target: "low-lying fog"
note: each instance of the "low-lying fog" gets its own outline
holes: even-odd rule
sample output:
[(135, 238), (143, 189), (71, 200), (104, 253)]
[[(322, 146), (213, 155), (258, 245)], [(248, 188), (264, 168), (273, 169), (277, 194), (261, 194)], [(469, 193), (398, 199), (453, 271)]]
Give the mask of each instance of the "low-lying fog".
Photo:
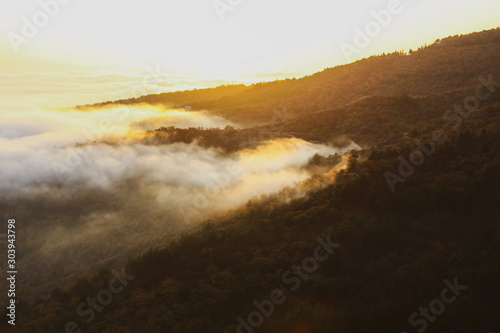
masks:
[(172, 110), (146, 105), (135, 105), (89, 110), (28, 108), (24, 106), (14, 110), (0, 112), (0, 209), (17, 219), (18, 243), (22, 244), (18, 263), (26, 279), (32, 281), (34, 290), (25, 290), (36, 295), (36, 285), (50, 281), (64, 283), (85, 270), (92, 270), (102, 266), (113, 266), (153, 246), (162, 246), (179, 232), (209, 217), (244, 205), (252, 198), (281, 191), (285, 187), (292, 188), (312, 176), (305, 167), (314, 154), (327, 155), (347, 152), (358, 147), (354, 144), (342, 149), (311, 143), (294, 138), (265, 141), (255, 148), (242, 150), (229, 154), (217, 149), (208, 149), (195, 144), (176, 143), (165, 145), (145, 145), (134, 139), (139, 134), (162, 126), (220, 128), (239, 125), (201, 111)]

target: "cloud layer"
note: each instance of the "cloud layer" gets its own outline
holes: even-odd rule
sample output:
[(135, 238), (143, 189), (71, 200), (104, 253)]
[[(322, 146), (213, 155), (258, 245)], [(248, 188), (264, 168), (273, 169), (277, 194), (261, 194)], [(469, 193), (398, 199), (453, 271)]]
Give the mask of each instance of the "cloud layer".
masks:
[[(328, 155), (348, 151), (358, 147), (354, 145), (340, 149), (324, 145), (310, 143), (296, 138), (278, 139), (262, 142), (255, 148), (228, 153), (218, 149), (201, 147), (196, 142), (155, 145), (147, 145), (135, 140), (143, 131), (163, 126), (219, 128), (238, 125), (206, 112), (191, 112), (144, 105), (122, 106), (82, 111), (72, 109), (60, 110), (48, 109), (21, 103), (10, 103), (7, 108), (0, 103), (0, 211), (11, 210), (22, 224), (18, 237), (27, 250), (19, 262), (26, 279), (42, 284), (51, 281), (62, 285), (81, 272), (98, 267), (122, 264), (128, 256), (134, 256), (153, 246), (161, 246), (194, 224), (242, 206), (255, 197), (278, 192), (287, 187), (294, 188), (311, 177), (311, 171), (305, 167), (314, 154)], [(26, 291), (33, 295), (37, 292)]]

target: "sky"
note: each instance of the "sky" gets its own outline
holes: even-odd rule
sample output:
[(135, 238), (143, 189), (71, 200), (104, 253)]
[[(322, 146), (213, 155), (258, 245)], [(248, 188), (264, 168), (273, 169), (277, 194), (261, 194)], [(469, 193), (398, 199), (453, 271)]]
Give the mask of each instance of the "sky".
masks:
[[(119, 0), (30, 0), (16, 1), (0, 0), (0, 69), (59, 68), (93, 67), (108, 68), (140, 68), (161, 66), (167, 70), (191, 71), (209, 76), (236, 77), (238, 73), (249, 72), (257, 73), (274, 71), (277, 77), (284, 72), (298, 76), (349, 62), (374, 54), (418, 47), (442, 37), (493, 28), (500, 24), (500, 4), (499, 0), (365, 0), (351, 1), (315, 0), (311, 1), (299, 0), (182, 0), (145, 0), (141, 1)], [(374, 30), (368, 44), (360, 48), (353, 44), (356, 34), (374, 22), (374, 13), (388, 10), (390, 6), (397, 8), (388, 19), (389, 23)], [(356, 52), (346, 55), (341, 46), (348, 44), (356, 47)]]

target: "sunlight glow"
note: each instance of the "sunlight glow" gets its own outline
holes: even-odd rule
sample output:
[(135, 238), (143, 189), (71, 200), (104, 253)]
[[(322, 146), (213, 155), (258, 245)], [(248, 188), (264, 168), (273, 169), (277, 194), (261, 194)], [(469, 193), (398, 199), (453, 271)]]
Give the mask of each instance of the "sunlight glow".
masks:
[[(373, 18), (373, 14), (387, 9), (391, 1), (397, 1), (402, 9), (370, 44), (355, 55), (356, 59), (379, 53), (414, 48), (446, 36), (492, 28), (498, 25), (499, 2), (495, 0), (430, 1), (386, 0), (346, 2), (321, 1), (310, 3), (280, 0), (271, 3), (262, 0), (242, 1), (222, 13), (214, 7), (215, 1), (196, 0), (187, 2), (179, 1), (96, 1), (29, 0), (20, 2), (4, 2), (0, 4), (0, 32), (7, 37), (0, 40), (0, 58), (5, 66), (27, 67), (38, 66), (66, 66), (71, 63), (87, 66), (108, 66), (127, 68), (142, 68), (161, 64), (164, 71), (191, 71), (211, 79), (244, 82), (248, 71), (266, 72), (272, 70), (271, 78), (280, 78), (279, 71), (285, 71), (288, 76), (299, 76), (350, 61), (344, 57), (339, 44), (352, 42), (358, 28), (363, 29)], [(12, 39), (14, 35), (24, 38), (17, 42), (18, 54), (14, 52)], [(45, 22), (39, 12), (49, 17)]]

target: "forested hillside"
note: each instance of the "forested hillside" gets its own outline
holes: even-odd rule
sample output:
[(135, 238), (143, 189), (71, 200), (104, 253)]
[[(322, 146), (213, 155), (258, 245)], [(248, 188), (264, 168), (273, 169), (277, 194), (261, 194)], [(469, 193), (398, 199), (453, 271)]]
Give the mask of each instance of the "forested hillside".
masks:
[[(456, 121), (451, 119), (453, 114), (458, 115), (454, 106), (461, 105), (462, 110), (464, 99), (474, 94), (475, 88), (465, 88), (453, 92), (422, 97), (412, 97), (405, 95), (369, 97), (342, 107), (289, 118), (283, 116), (271, 124), (239, 129), (228, 126), (224, 129), (215, 129), (193, 128), (183, 129), (171, 127), (146, 132), (141, 142), (154, 145), (181, 142), (187, 143), (196, 142), (205, 147), (221, 148), (229, 152), (244, 148), (253, 147), (262, 141), (277, 138), (295, 137), (312, 142), (330, 143), (341, 146), (353, 141), (367, 148), (388, 146), (412, 142), (421, 135), (429, 134), (437, 128), (449, 129), (456, 126)], [(481, 103), (482, 111), (469, 114), (475, 120), (473, 124), (463, 120), (462, 125), (473, 130), (480, 130), (496, 120), (497, 115), (495, 111), (499, 106), (499, 92), (495, 91), (493, 95)]]
[(101, 103), (93, 106), (102, 106), (119, 103), (129, 104), (138, 103), (162, 104), (168, 107), (177, 108), (191, 106), (193, 110), (205, 109), (229, 119), (244, 124), (266, 123), (276, 118), (273, 109), (281, 112), (285, 109), (288, 116), (306, 114), (341, 106), (367, 96), (386, 96), (406, 94), (413, 96), (423, 96), (431, 94), (440, 94), (475, 85), (480, 75), (490, 74), (496, 77), (500, 76), (500, 65), (498, 61), (500, 50), (500, 28), (468, 35), (443, 38), (430, 45), (408, 53), (395, 53), (375, 56), (346, 65), (326, 69), (319, 73), (299, 79), (290, 79), (247, 86), (240, 85), (145, 96), (121, 101)]
[[(253, 300), (264, 301), (275, 288), (284, 289), (287, 300), (263, 325), (259, 332), (364, 332), (411, 331), (407, 317), (440, 295), (444, 278), (452, 281), (455, 277), (467, 288), (454, 304), (446, 306), (446, 312), (430, 325), (427, 332), (494, 332), (500, 328), (498, 293), (500, 246), (500, 233), (498, 205), (500, 178), (500, 130), (497, 122), (479, 133), (467, 131), (455, 133), (393, 194), (382, 175), (388, 170), (396, 172), (399, 155), (408, 156), (412, 150), (404, 147), (373, 151), (367, 160), (360, 162), (353, 158), (348, 168), (339, 175), (336, 184), (309, 193), (308, 198), (281, 203), (278, 194), (251, 201), (243, 208), (217, 221), (207, 221), (195, 232), (186, 235), (164, 248), (157, 248), (129, 261), (127, 272), (137, 278), (89, 325), (75, 314), (76, 305), (103, 288), (112, 276), (108, 269), (93, 276), (81, 277), (77, 283), (63, 290), (55, 289), (48, 295), (22, 305), (24, 321), (15, 332), (55, 332), (69, 321), (75, 321), (89, 332), (142, 332), (145, 326), (149, 332), (235, 332), (238, 316), (244, 317), (254, 310)], [(342, 245), (294, 292), (281, 279), (284, 272), (313, 254), (318, 236)]]

